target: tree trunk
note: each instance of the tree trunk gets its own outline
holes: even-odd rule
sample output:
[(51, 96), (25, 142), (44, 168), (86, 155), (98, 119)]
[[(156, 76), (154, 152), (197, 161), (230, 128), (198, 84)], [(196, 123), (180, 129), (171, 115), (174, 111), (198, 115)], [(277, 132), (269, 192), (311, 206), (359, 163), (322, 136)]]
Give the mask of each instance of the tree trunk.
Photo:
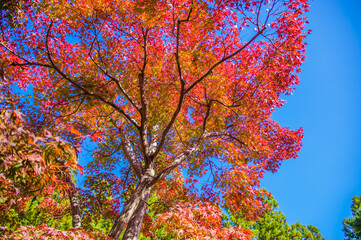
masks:
[(75, 185), (74, 180), (72, 179), (70, 167), (65, 165), (66, 161), (65, 160), (60, 158), (55, 158), (57, 162), (62, 163), (65, 168), (65, 175), (66, 173), (65, 179), (66, 183), (71, 187), (68, 191), (68, 195), (72, 212), (72, 227), (75, 228), (81, 228), (81, 215), (79, 199), (79, 192)]
[(69, 198), (71, 206), (72, 212), (72, 227), (75, 228), (81, 228), (81, 222), (79, 198), (79, 193), (69, 173), (69, 176), (67, 176), (66, 180), (71, 187), (71, 188), (69, 191)]
[(139, 236), (142, 224), (143, 219), (147, 206), (147, 202), (150, 196), (151, 190), (151, 188), (148, 188), (146, 193), (145, 194), (144, 199), (142, 199), (132, 217), (127, 225), (127, 227), (124, 235), (122, 239), (123, 240), (137, 240)]
[(116, 240), (118, 240), (121, 234), (125, 229), (126, 225), (130, 222), (130, 220), (134, 214), (138, 207), (143, 201), (143, 199), (144, 199), (148, 200), (151, 188), (148, 184), (151, 180), (147, 174), (144, 174), (141, 179), (139, 183), (134, 191), (131, 195), (129, 200), (126, 203), (120, 215), (116, 221), (115, 222), (109, 234), (109, 236), (115, 239)]
[(81, 228), (81, 218), (80, 213), (79, 194), (76, 188), (72, 188), (74, 189), (70, 190), (69, 198), (71, 203), (72, 215), (72, 227), (75, 228)]

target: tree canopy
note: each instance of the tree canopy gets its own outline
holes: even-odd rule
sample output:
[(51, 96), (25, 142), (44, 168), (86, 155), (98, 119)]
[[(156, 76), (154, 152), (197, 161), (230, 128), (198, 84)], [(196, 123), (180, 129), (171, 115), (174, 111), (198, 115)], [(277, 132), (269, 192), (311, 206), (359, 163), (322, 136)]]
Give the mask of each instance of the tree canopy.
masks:
[[(52, 136), (58, 136), (76, 149), (87, 139), (92, 139), (96, 148), (87, 167), (86, 188), (83, 193), (84, 199), (100, 200), (116, 218), (108, 234), (115, 239), (135, 239), (139, 236), (148, 201), (155, 194), (164, 205), (160, 186), (167, 184), (185, 189), (183, 202), (175, 201), (169, 216), (182, 216), (177, 211), (195, 213), (193, 221), (200, 222), (196, 214), (216, 212), (210, 217), (200, 215), (207, 222), (221, 214), (214, 209), (220, 207), (234, 213), (241, 214), (244, 219), (256, 221), (264, 211), (264, 191), (259, 190), (259, 181), (265, 171), (277, 172), (282, 161), (297, 157), (303, 135), (302, 128), (294, 130), (281, 126), (271, 118), (273, 111), (283, 105), (282, 95), (291, 94), (298, 81), (297, 74), (305, 57), (306, 18), (302, 14), (308, 11), (308, 0), (158, 0), (95, 0), (45, 0), (41, 1), (20, 1), (21, 15), (15, 19), (7, 17), (0, 18), (2, 29), (0, 35), (2, 80), (25, 88), (31, 85), (36, 113), (29, 112), (33, 129), (45, 129)], [(68, 193), (73, 207), (77, 206), (78, 193)], [(86, 211), (102, 209), (89, 202), (82, 207)], [(228, 233), (237, 238), (247, 232), (240, 229)], [(12, 14), (10, 8), (3, 8), (1, 14)], [(98, 221), (105, 221), (100, 211)]]

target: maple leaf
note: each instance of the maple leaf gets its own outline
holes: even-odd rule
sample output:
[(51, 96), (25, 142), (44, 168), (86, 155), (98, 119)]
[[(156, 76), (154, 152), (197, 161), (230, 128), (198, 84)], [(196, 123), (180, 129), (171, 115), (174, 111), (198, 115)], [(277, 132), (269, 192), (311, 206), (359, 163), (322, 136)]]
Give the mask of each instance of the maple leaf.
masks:
[(94, 133), (93, 133), (89, 135), (91, 139), (95, 142), (101, 142), (102, 140), (102, 136), (103, 132), (96, 132)]

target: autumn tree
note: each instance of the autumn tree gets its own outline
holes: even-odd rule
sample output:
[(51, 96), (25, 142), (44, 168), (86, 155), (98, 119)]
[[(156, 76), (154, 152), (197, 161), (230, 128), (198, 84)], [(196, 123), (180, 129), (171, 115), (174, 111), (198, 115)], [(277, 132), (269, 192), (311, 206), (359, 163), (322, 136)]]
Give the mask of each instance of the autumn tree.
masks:
[[(50, 196), (56, 194), (64, 196), (69, 195), (70, 202), (74, 201), (74, 196), (70, 193), (74, 192), (74, 184), (71, 178), (71, 173), (73, 169), (77, 169), (77, 158), (74, 157), (73, 148), (68, 144), (53, 136), (48, 131), (43, 135), (31, 133), (25, 126), (22, 113), (18, 110), (1, 109), (0, 114), (0, 203), (0, 207), (4, 210), (0, 214), (0, 226), (4, 227), (8, 230), (14, 229), (23, 223), (23, 219), (30, 224), (40, 219), (47, 220), (40, 216), (34, 217), (30, 215), (28, 210), (35, 212), (31, 208), (36, 199), (41, 199), (41, 206), (37, 206), (38, 209), (47, 208), (47, 216), (58, 215), (60, 211), (65, 217), (68, 208), (68, 204), (58, 207), (58, 203)], [(73, 224), (77, 217), (73, 208)], [(76, 228), (79, 221), (72, 225)]]
[[(106, 172), (121, 179), (111, 188), (126, 200), (109, 234), (117, 240), (125, 230), (123, 239), (134, 239), (138, 237), (147, 202), (155, 185), (177, 171), (185, 172), (185, 181), (194, 181), (197, 177), (209, 179), (200, 188), (202, 201), (216, 203), (233, 212), (241, 212), (245, 218), (256, 219), (263, 210), (262, 193), (257, 188), (264, 171), (276, 172), (282, 161), (296, 157), (301, 145), (302, 129), (292, 130), (282, 127), (271, 119), (272, 112), (283, 104), (282, 95), (291, 93), (298, 81), (297, 74), (305, 57), (305, 24), (307, 20), (302, 14), (308, 10), (307, 0), (144, 0), (128, 0), (124, 1), (108, 0), (45, 0), (26, 8), (14, 30), (8, 18), (1, 19), (2, 30), (0, 42), (6, 61), (2, 60), (4, 76), (24, 87), (32, 84), (35, 100), (51, 127), (71, 142), (89, 136), (99, 145), (88, 168), (92, 177)], [(121, 169), (120, 176), (113, 173), (117, 166)]]
[[(73, 214), (72, 225), (75, 228), (79, 228), (81, 224), (78, 197), (78, 192), (72, 176), (73, 172), (82, 169), (77, 163), (76, 149), (70, 144), (65, 142), (58, 137), (54, 136), (42, 126), (38, 126), (33, 117), (37, 115), (38, 110), (30, 105), (28, 97), (18, 91), (13, 91), (17, 84), (6, 77), (2, 66), (0, 86), (0, 158), (1, 186), (0, 191), (2, 208), (9, 210), (0, 214), (0, 225), (12, 226), (10, 228), (15, 228), (26, 222), (29, 224), (43, 220), (50, 223), (39, 215), (37, 219), (30, 217), (35, 211), (29, 210), (35, 201), (40, 204), (40, 209), (44, 209), (48, 205), (48, 216), (57, 215), (62, 211), (66, 216), (68, 205), (70, 205)], [(52, 195), (67, 196), (69, 197), (70, 204), (67, 203), (53, 209), (50, 208), (58, 203), (52, 200)], [(12, 60), (10, 55), (3, 55), (1, 61), (3, 65)], [(18, 7), (24, 6), (19, 3), (16, 3)], [(29, 3), (29, 0), (20, 3)]]
[[(0, 115), (0, 208), (4, 211), (0, 211), (0, 239), (22, 239), (30, 237), (41, 238), (48, 236), (56, 237), (56, 239), (69, 239), (69, 237), (79, 239), (110, 239), (105, 236), (96, 232), (91, 233), (83, 230), (76, 230), (81, 226), (80, 213), (80, 208), (77, 189), (72, 178), (73, 171), (80, 169), (72, 146), (47, 132), (35, 134), (29, 130), (23, 114), (19, 109), (13, 110), (12, 102), (6, 103), (15, 99), (9, 96), (3, 85), (0, 87), (3, 99), (0, 103), (1, 108)], [(74, 229), (67, 231), (70, 226)]]

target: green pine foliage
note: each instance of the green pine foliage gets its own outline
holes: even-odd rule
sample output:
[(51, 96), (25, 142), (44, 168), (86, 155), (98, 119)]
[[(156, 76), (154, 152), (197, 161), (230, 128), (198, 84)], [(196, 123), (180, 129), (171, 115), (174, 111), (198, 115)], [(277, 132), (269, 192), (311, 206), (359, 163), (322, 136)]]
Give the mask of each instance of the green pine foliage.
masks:
[(361, 196), (354, 196), (352, 199), (352, 203), (351, 207), (352, 213), (352, 217), (343, 220), (343, 230), (345, 235), (345, 239), (348, 240), (361, 239)]
[(265, 211), (262, 217), (259, 218), (256, 222), (252, 221), (247, 221), (239, 215), (231, 215), (227, 217), (229, 219), (224, 223), (227, 225), (234, 225), (251, 230), (255, 239), (260, 240), (272, 240), (276, 239), (281, 240), (324, 240), (318, 229), (314, 226), (310, 225), (306, 226), (300, 223), (296, 223), (289, 225), (287, 222), (286, 217), (281, 211), (277, 211), (278, 207), (279, 207), (277, 201), (271, 196), (265, 198), (265, 202), (269, 207)]

